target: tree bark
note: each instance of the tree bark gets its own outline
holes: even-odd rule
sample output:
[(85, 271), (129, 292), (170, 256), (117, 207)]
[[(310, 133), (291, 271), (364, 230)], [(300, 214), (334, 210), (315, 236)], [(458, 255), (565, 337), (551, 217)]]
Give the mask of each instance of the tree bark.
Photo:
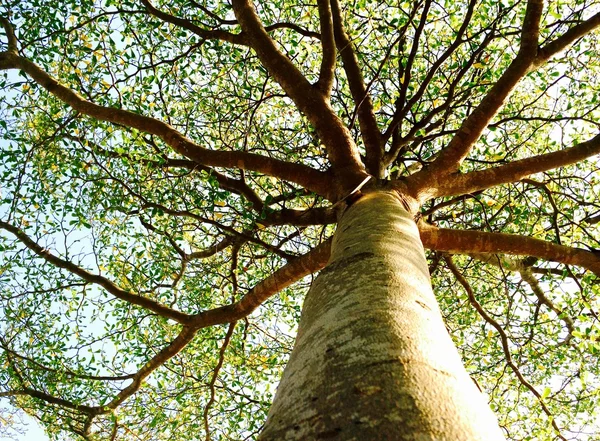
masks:
[(305, 300), (297, 340), (259, 440), (348, 440), (491, 441), (504, 439), (489, 406), (467, 373), (447, 332), (432, 290), (423, 249), (415, 223), (394, 192), (372, 192), (362, 197), (344, 213), (335, 234), (330, 261), (314, 282)]

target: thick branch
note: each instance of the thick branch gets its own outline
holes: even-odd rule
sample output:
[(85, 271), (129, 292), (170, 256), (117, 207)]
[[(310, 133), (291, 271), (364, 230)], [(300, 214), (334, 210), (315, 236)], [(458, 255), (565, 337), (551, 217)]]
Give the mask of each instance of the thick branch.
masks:
[(566, 48), (578, 39), (600, 26), (600, 13), (598, 13), (570, 29), (561, 36), (549, 43), (548, 43), (539, 49), (536, 64), (540, 65), (541, 64)]
[(582, 249), (559, 245), (546, 241), (525, 236), (501, 233), (495, 233), (467, 230), (459, 230), (438, 228), (420, 220), (418, 226), (422, 242), (425, 247), (433, 250), (459, 254), (488, 253), (532, 256), (565, 264), (581, 266), (600, 276), (600, 256), (592, 252)]
[(23, 57), (7, 52), (1, 52), (0, 57), (0, 69), (20, 69), (26, 73), (42, 87), (59, 99), (81, 113), (100, 120), (119, 124), (157, 136), (164, 140), (174, 151), (202, 165), (250, 170), (293, 182), (328, 198), (331, 187), (331, 181), (327, 174), (316, 170), (302, 164), (292, 163), (255, 154), (239, 151), (216, 151), (203, 148), (186, 137), (165, 122), (125, 110), (97, 105), (86, 100), (78, 94), (61, 84), (35, 64)]
[(164, 21), (186, 29), (206, 40), (214, 39), (240, 45), (246, 45), (248, 44), (243, 34), (233, 34), (219, 29), (209, 30), (201, 28), (188, 20), (173, 16), (154, 7), (149, 0), (140, 0), (150, 14)]
[(544, 0), (528, 0), (524, 19), (521, 31), (521, 40), (519, 54), (530, 57), (537, 55), (538, 45), (538, 41), (540, 30), (540, 23), (544, 6)]
[(97, 274), (93, 274), (86, 270), (70, 262), (52, 254), (33, 240), (22, 230), (14, 226), (3, 221), (0, 221), (0, 228), (12, 233), (20, 242), (37, 255), (58, 268), (62, 268), (88, 282), (101, 286), (108, 292), (119, 299), (144, 308), (164, 317), (168, 318), (180, 323), (184, 323), (188, 321), (191, 316), (176, 310), (174, 310), (151, 299), (132, 293), (121, 288), (106, 278)]
[(0, 392), (0, 397), (21, 396), (27, 396), (41, 400), (48, 403), (58, 405), (62, 407), (82, 412), (90, 415), (94, 415), (100, 413), (96, 407), (77, 404), (71, 401), (67, 400), (27, 387), (22, 389), (5, 391), (6, 392)]
[(336, 49), (334, 39), (333, 25), (332, 18), (332, 13), (329, 0), (317, 0), (318, 6), (321, 37), (322, 51), (322, 58), (320, 68), (319, 78), (316, 86), (320, 89), (322, 93), (329, 97), (333, 86), (335, 72), (336, 58)]
[[(464, 121), (461, 127), (447, 146), (424, 174), (430, 175), (434, 173), (438, 175), (448, 174), (456, 171), (473, 146), (489, 123), (502, 106), (506, 99), (519, 82), (531, 69), (535, 61), (537, 53), (537, 40), (539, 33), (539, 26), (543, 8), (543, 0), (529, 0), (527, 6), (521, 34), (521, 45), (517, 56), (490, 90), (470, 116)], [(430, 177), (423, 177), (427, 181)]]
[(234, 322), (247, 316), (273, 295), (304, 277), (321, 269), (326, 265), (330, 254), (331, 238), (318, 246), (310, 252), (291, 261), (260, 282), (237, 302), (229, 305), (199, 313), (192, 319), (191, 324), (195, 329), (203, 328), (214, 325)]
[[(417, 188), (433, 187), (429, 184), (441, 175), (455, 172), (502, 104), (511, 91), (526, 73), (541, 66), (549, 59), (583, 36), (600, 26), (600, 12), (570, 29), (560, 37), (538, 49), (537, 42), (539, 31), (539, 19), (544, 2), (537, 0), (529, 2), (523, 27), (520, 50), (517, 57), (471, 115), (464, 123), (455, 136), (430, 167), (412, 178)], [(439, 185), (431, 193), (449, 195), (469, 192), (520, 179), (527, 175), (573, 163), (598, 153), (598, 142), (597, 137), (586, 143), (582, 143), (570, 149), (515, 162), (501, 167), (468, 174), (469, 178), (464, 179), (461, 175), (453, 175), (447, 185)], [(465, 185), (459, 190), (453, 187)], [(431, 197), (422, 194), (421, 199)]]
[(337, 175), (343, 179), (341, 187), (349, 187), (364, 178), (364, 166), (351, 134), (331, 107), (326, 96), (317, 88), (312, 86), (305, 77), (291, 61), (278, 48), (263, 26), (250, 0), (232, 0), (235, 15), (249, 42), (263, 65), (276, 80), (294, 102), (300, 111), (305, 114), (316, 130), (327, 149), (328, 156)]
[[(278, 49), (273, 40), (267, 33), (249, 0), (233, 0), (232, 5), (238, 22), (247, 36), (250, 45), (256, 52), (261, 62), (293, 100), (298, 103), (302, 111), (306, 112), (308, 107), (317, 96), (316, 92), (308, 81), (292, 62)], [(321, 106), (325, 102), (321, 100)]]
[(340, 54), (352, 96), (356, 106), (356, 111), (363, 141), (366, 149), (366, 163), (367, 171), (377, 177), (382, 177), (381, 162), (383, 155), (383, 146), (379, 129), (376, 120), (372, 101), (365, 84), (356, 53), (344, 27), (340, 4), (338, 0), (331, 0), (335, 38), (336, 45)]
[(502, 184), (518, 181), (530, 175), (577, 163), (600, 153), (600, 133), (593, 138), (569, 148), (512, 162), (505, 165), (472, 172), (465, 174), (453, 174), (444, 179), (436, 189), (435, 197), (458, 195), (467, 193), (471, 193)]
[(305, 210), (289, 209), (285, 208), (281, 210), (268, 213), (265, 219), (261, 223), (268, 225), (291, 225), (298, 226), (325, 225), (337, 223), (337, 217), (336, 210), (331, 207), (317, 207), (311, 209)]
[(0, 24), (6, 32), (8, 42), (7, 43), (8, 49), (7, 47), (7, 52), (16, 54), (18, 50), (18, 44), (13, 28), (7, 19), (3, 17), (0, 17)]

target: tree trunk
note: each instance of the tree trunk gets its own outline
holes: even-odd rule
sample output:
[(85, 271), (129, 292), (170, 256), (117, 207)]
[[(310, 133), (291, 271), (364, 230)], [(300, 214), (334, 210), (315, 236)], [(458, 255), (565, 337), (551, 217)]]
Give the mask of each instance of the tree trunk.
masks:
[(423, 249), (415, 223), (394, 192), (367, 193), (344, 213), (335, 234), (330, 261), (314, 282), (305, 300), (296, 343), (278, 389), (260, 440), (348, 440), (491, 441), (504, 439), (491, 410), (467, 373), (447, 332), (432, 290)]

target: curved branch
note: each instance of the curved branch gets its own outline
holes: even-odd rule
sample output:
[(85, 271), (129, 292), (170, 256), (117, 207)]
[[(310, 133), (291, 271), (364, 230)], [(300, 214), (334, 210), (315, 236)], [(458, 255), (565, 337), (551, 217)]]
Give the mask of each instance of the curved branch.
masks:
[(590, 32), (600, 26), (600, 13), (598, 13), (570, 29), (561, 36), (549, 43), (548, 43), (539, 49), (536, 64), (540, 65), (552, 57), (566, 48), (577, 40)]
[[(254, 235), (255, 229), (247, 229), (241, 232), (232, 227), (222, 224), (215, 220), (201, 216), (188, 210), (180, 210), (172, 209), (161, 204), (149, 201), (129, 189), (128, 190), (132, 195), (144, 201), (143, 208), (155, 207), (160, 209), (165, 213), (174, 216), (185, 217), (197, 220), (202, 223), (206, 223), (214, 226), (223, 232), (233, 236), (232, 241), (235, 242), (236, 240), (247, 241), (255, 243), (267, 250), (287, 260), (297, 257), (291, 255), (264, 241)], [(217, 245), (225, 248), (229, 245), (226, 240)], [(191, 256), (187, 255), (188, 259)], [(198, 256), (204, 256), (202, 254)]]
[(551, 423), (558, 437), (563, 441), (567, 441), (565, 437), (561, 435), (561, 430), (558, 426), (550, 410), (547, 406), (542, 396), (532, 384), (526, 380), (513, 360), (510, 350), (508, 337), (501, 325), (486, 312), (476, 298), (470, 285), (453, 262), (451, 256), (444, 256), (447, 266), (455, 277), (463, 287), (467, 293), (469, 301), (483, 319), (489, 324), (494, 327), (500, 336), (502, 348), (504, 353), (507, 364), (515, 374), (523, 386), (525, 386), (536, 398), (540, 404), (545, 414), (551, 419)]
[(352, 96), (356, 106), (356, 112), (362, 136), (366, 149), (366, 161), (367, 171), (377, 177), (382, 177), (381, 160), (383, 156), (383, 146), (370, 95), (365, 84), (356, 53), (349, 37), (344, 27), (340, 5), (338, 0), (331, 0), (331, 8), (333, 20), (335, 43), (340, 54)]
[[(600, 12), (570, 29), (561, 36), (539, 49), (537, 43), (539, 32), (539, 24), (543, 3), (539, 0), (529, 0), (521, 37), (521, 45), (518, 55), (498, 81), (484, 98), (480, 104), (464, 123), (448, 145), (428, 169), (412, 178), (418, 187), (427, 186), (426, 182), (431, 182), (432, 173), (441, 176), (457, 171), (460, 164), (469, 153), (472, 147), (499, 109), (512, 90), (527, 73), (541, 66), (553, 56), (567, 47), (578, 39), (600, 26)], [(544, 170), (561, 166), (562, 155), (557, 152), (555, 156), (545, 155), (528, 160), (516, 161), (512, 164), (507, 165), (502, 173), (521, 173), (524, 165), (533, 165), (539, 159), (549, 160)], [(486, 171), (487, 175), (474, 173), (473, 179), (489, 179), (490, 175), (498, 173)], [(488, 187), (519, 179), (509, 176), (497, 183), (489, 182)], [(580, 144), (579, 152), (596, 145), (597, 138), (591, 141), (592, 146)], [(476, 190), (487, 187), (472, 187)], [(551, 164), (556, 159), (558, 165)], [(440, 192), (439, 188), (432, 192)], [(523, 174), (525, 176), (535, 172)], [(444, 188), (442, 193), (447, 194)], [(575, 157), (577, 153), (571, 153)]]
[(135, 374), (130, 374), (118, 376), (100, 376), (85, 374), (74, 372), (69, 369), (66, 369), (62, 371), (48, 367), (37, 361), (31, 358), (16, 352), (9, 347), (4, 339), (0, 337), (0, 347), (5, 351), (10, 354), (11, 357), (18, 358), (27, 363), (33, 364), (36, 368), (55, 375), (62, 375), (73, 378), (96, 381), (125, 381), (134, 378)]
[(194, 329), (198, 329), (219, 324), (231, 323), (247, 316), (273, 295), (304, 277), (325, 267), (329, 258), (332, 240), (328, 239), (310, 252), (291, 261), (260, 282), (255, 286), (237, 302), (232, 304), (199, 313), (191, 320), (190, 324)]
[(76, 410), (91, 415), (96, 415), (101, 413), (97, 407), (78, 404), (71, 401), (56, 397), (47, 393), (26, 387), (25, 388), (0, 392), (0, 397), (23, 396), (27, 396), (44, 401), (48, 403), (58, 405), (69, 409)]
[(210, 392), (209, 399), (204, 408), (203, 415), (205, 434), (205, 441), (213, 441), (210, 434), (209, 415), (209, 411), (215, 400), (215, 385), (220, 371), (223, 365), (225, 358), (225, 353), (231, 341), (234, 329), (237, 322), (232, 322), (229, 326), (223, 343), (219, 350), (219, 356), (217, 364), (214, 369), (208, 386)]
[(232, 4), (237, 20), (243, 31), (247, 36), (250, 45), (256, 52), (259, 58), (265, 67), (273, 76), (286, 92), (299, 106), (303, 112), (307, 112), (310, 101), (316, 94), (310, 83), (286, 55), (278, 49), (274, 41), (268, 34), (257, 15), (253, 5), (250, 0), (233, 0)]
[(334, 38), (332, 15), (330, 0), (317, 0), (319, 15), (322, 51), (322, 58), (320, 67), (319, 78), (315, 85), (328, 97), (330, 96), (334, 81), (336, 60), (336, 48)]
[(307, 30), (296, 24), (287, 22), (279, 22), (271, 25), (266, 26), (265, 29), (268, 32), (279, 29), (289, 29), (294, 31), (304, 36), (309, 38), (313, 38), (319, 40), (321, 39), (321, 35), (316, 32)]
[[(424, 79), (420, 82), (419, 88), (407, 103), (405, 103), (409, 84), (411, 80), (411, 69), (418, 47), (418, 43), (416, 39), (413, 44), (407, 63), (404, 80), (401, 87), (400, 96), (397, 102), (396, 109), (386, 130), (382, 135), (385, 143), (390, 138), (415, 104), (420, 101), (437, 72), (447, 59), (451, 57), (460, 46), (468, 40), (462, 40), (471, 21), (477, 1), (478, 0), (471, 0), (468, 7), (460, 28), (457, 32), (452, 43), (436, 60), (428, 70), (427, 74)], [(428, 2), (423, 11), (418, 28), (416, 30), (415, 38), (418, 38), (423, 30), (430, 5)], [(474, 55), (480, 52), (482, 46), (486, 45), (494, 35), (491, 31), (474, 54)], [(464, 69), (461, 69), (464, 75), (472, 63), (473, 57), (471, 57)]]
[(453, 174), (442, 179), (435, 190), (435, 197), (458, 195), (467, 193), (471, 193), (499, 185), (518, 181), (530, 175), (577, 163), (600, 153), (600, 133), (593, 138), (566, 149), (511, 162), (504, 165), (464, 174)]
[[(242, 180), (230, 177), (216, 171), (214, 168), (199, 164), (192, 160), (171, 158), (165, 155), (161, 155), (161, 160), (143, 159), (135, 159), (134, 155), (108, 150), (81, 136), (64, 135), (65, 138), (78, 142), (83, 145), (84, 143), (93, 147), (93, 152), (102, 156), (121, 159), (125, 158), (129, 161), (138, 161), (144, 164), (151, 165), (157, 168), (182, 168), (194, 172), (203, 171), (211, 176), (215, 178), (220, 188), (245, 197), (252, 205), (253, 209), (259, 212), (263, 209), (264, 203), (256, 193)], [(145, 141), (158, 149), (153, 140), (146, 139)]]
[(0, 220), (0, 229), (4, 229), (14, 235), (20, 242), (37, 255), (58, 268), (64, 269), (86, 281), (102, 287), (115, 297), (126, 302), (136, 305), (151, 311), (161, 316), (175, 321), (179, 323), (186, 323), (192, 316), (170, 308), (154, 300), (132, 293), (121, 288), (108, 279), (100, 275), (93, 274), (69, 261), (63, 259), (50, 253), (27, 235), (23, 230)]
[(489, 123), (502, 106), (505, 100), (520, 81), (531, 69), (536, 59), (537, 53), (537, 39), (539, 35), (539, 29), (543, 8), (543, 0), (528, 0), (526, 12), (521, 32), (521, 45), (517, 56), (475, 109), (462, 125), (445, 149), (441, 151), (438, 157), (427, 170), (421, 173), (423, 179), (428, 182), (431, 174), (442, 175), (455, 172), (471, 150), (473, 146)]
[(197, 328), (184, 327), (176, 338), (141, 367), (131, 378), (133, 380), (131, 384), (120, 391), (115, 398), (105, 405), (93, 406), (80, 404), (64, 399), (27, 387), (15, 390), (0, 392), (0, 397), (20, 395), (26, 395), (53, 404), (66, 408), (79, 411), (88, 415), (92, 418), (98, 415), (106, 414), (111, 412), (140, 389), (143, 384), (145, 378), (158, 368), (180, 352), (193, 339), (197, 332)]
[[(418, 91), (408, 104), (406, 102), (408, 91), (408, 87), (411, 81), (413, 64), (417, 53), (422, 33), (426, 23), (428, 14), (431, 6), (431, 1), (426, 1), (423, 7), (419, 21), (414, 34), (412, 45), (407, 58), (405, 67), (400, 63), (399, 79), (400, 85), (399, 96), (395, 103), (396, 108), (391, 121), (387, 129), (382, 135), (385, 143), (396, 131), (398, 127), (406, 115), (408, 111), (420, 97)], [(415, 2), (414, 7), (404, 28), (413, 20), (420, 5), (420, 2)], [(420, 88), (424, 91), (427, 87), (429, 82), (427, 78), (421, 84)], [(428, 74), (432, 77), (437, 69), (434, 63)], [(456, 40), (460, 40), (460, 35), (457, 35)], [(439, 61), (440, 65), (444, 61)], [(444, 58), (443, 54), (440, 59)]]
[(236, 25), (238, 21), (234, 20), (230, 20), (222, 19), (219, 15), (214, 13), (210, 10), (199, 3), (193, 0), (189, 0), (190, 3), (195, 7), (199, 9), (211, 18), (216, 21), (223, 25)]
[(107, 413), (117, 408), (123, 402), (139, 390), (143, 383), (145, 378), (155, 370), (183, 350), (196, 334), (197, 328), (185, 326), (174, 340), (170, 344), (165, 347), (147, 362), (135, 375), (131, 384), (119, 392), (115, 398), (107, 404), (102, 406), (98, 406), (98, 413)]
[(301, 112), (306, 116), (315, 128), (327, 150), (328, 157), (338, 177), (342, 178), (341, 188), (336, 189), (338, 193), (344, 193), (344, 187), (349, 187), (365, 178), (364, 167), (351, 133), (343, 123), (329, 104), (327, 96), (318, 88), (312, 86), (290, 59), (279, 50), (274, 41), (267, 33), (256, 12), (251, 0), (233, 0), (232, 5), (237, 19), (247, 37), (249, 42), (263, 65), (275, 79), (293, 101)]
[(234, 34), (218, 29), (210, 30), (204, 29), (185, 19), (180, 18), (164, 12), (154, 7), (149, 0), (139, 0), (147, 9), (148, 13), (158, 18), (163, 21), (186, 29), (206, 40), (214, 39), (240, 45), (247, 46), (248, 44), (244, 35), (242, 34)]
[[(306, 37), (320, 39), (321, 37), (319, 33), (307, 30), (298, 25), (294, 23), (286, 22), (279, 22), (265, 27), (266, 31), (269, 32), (279, 29), (290, 29)], [(211, 11), (207, 8), (196, 2), (192, 0), (190, 0), (190, 4), (191, 3), (210, 17), (218, 22), (222, 25), (236, 25), (238, 24), (237, 20), (227, 20), (223, 19), (216, 14)]]
[(0, 55), (0, 69), (20, 69), (26, 73), (37, 83), (53, 95), (82, 114), (104, 121), (119, 124), (158, 136), (176, 152), (202, 165), (250, 170), (293, 182), (328, 198), (331, 187), (331, 179), (328, 174), (304, 165), (284, 161), (255, 154), (239, 151), (219, 151), (206, 149), (198, 145), (165, 122), (126, 110), (98, 105), (88, 101), (78, 94), (57, 81), (34, 63), (23, 57), (3, 51)]
[(600, 256), (593, 252), (582, 249), (559, 245), (542, 240), (519, 235), (468, 230), (456, 230), (436, 227), (421, 220), (418, 224), (420, 234), (424, 247), (438, 251), (460, 254), (485, 253), (533, 256), (543, 259), (571, 265), (577, 265), (592, 271), (595, 275), (600, 276)]
[(18, 50), (18, 43), (15, 35), (14, 30), (9, 21), (5, 17), (0, 17), (0, 24), (4, 29), (7, 36), (7, 52), (16, 54)]
[(557, 306), (548, 298), (538, 280), (534, 274), (534, 269), (527, 262), (528, 259), (518, 259), (513, 257), (490, 254), (470, 254), (470, 256), (482, 262), (504, 269), (511, 271), (517, 272), (521, 275), (521, 279), (528, 284), (531, 290), (538, 300), (540, 305), (546, 306), (549, 310), (553, 311), (556, 315), (564, 324), (567, 330), (567, 336), (557, 344), (562, 345), (568, 344), (573, 337), (573, 333), (575, 330), (573, 319)]
[(545, 305), (549, 310), (553, 311), (556, 315), (564, 324), (567, 330), (567, 335), (557, 345), (565, 345), (569, 343), (573, 337), (573, 334), (575, 330), (573, 319), (553, 303), (544, 292), (538, 280), (534, 275), (532, 270), (521, 262), (517, 263), (521, 265), (518, 270), (521, 275), (522, 280), (528, 283), (533, 293), (538, 299), (539, 303)]

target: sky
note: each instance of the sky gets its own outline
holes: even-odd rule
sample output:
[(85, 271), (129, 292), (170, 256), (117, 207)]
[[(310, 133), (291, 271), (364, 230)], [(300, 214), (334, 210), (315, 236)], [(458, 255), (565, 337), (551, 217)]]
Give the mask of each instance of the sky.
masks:
[[(19, 425), (19, 429), (25, 430), (25, 433), (21, 435), (16, 435), (15, 440), (18, 441), (48, 441), (49, 439), (40, 425), (35, 419), (31, 417), (26, 414), (22, 413), (22, 421), (27, 425)], [(0, 408), (9, 406), (7, 400), (0, 399)], [(9, 75), (14, 79), (16, 78), (16, 74), (10, 72)], [(1, 141), (0, 143), (0, 149), (2, 146)]]
[(45, 441), (49, 440), (44, 431), (38, 423), (32, 418), (27, 416), (23, 418), (29, 423), (26, 427), (26, 433), (17, 437), (16, 440), (21, 441)]

